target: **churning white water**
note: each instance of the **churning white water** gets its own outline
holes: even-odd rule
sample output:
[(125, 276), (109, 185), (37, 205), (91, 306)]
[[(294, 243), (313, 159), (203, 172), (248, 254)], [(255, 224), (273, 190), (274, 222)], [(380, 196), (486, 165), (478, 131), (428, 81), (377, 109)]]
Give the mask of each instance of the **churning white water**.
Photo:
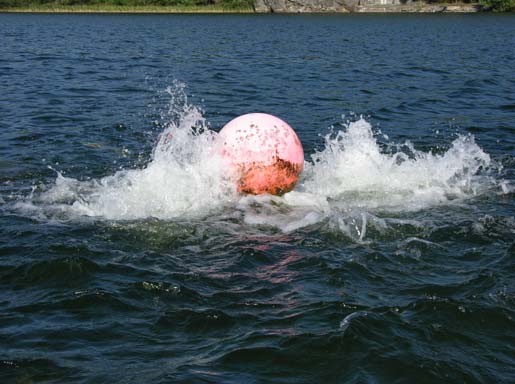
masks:
[(98, 180), (81, 181), (58, 174), (55, 184), (17, 205), (22, 209), (57, 211), (72, 219), (86, 216), (112, 220), (134, 220), (153, 218), (168, 220), (181, 219), (201, 219), (212, 215), (229, 216), (249, 225), (273, 226), (287, 232), (323, 222), (362, 239), (366, 235), (367, 222), (378, 222), (377, 212), (398, 212), (419, 210), (463, 200), (492, 190), (496, 181), (486, 172), (492, 160), (475, 142), (472, 136), (458, 136), (446, 152), (438, 154), (419, 151), (409, 144), (380, 146), (371, 126), (365, 119), (347, 123), (344, 130), (326, 135), (324, 150), (309, 155), (305, 163), (305, 170), (295, 190), (282, 196), (241, 196), (236, 193), (235, 184), (224, 172), (224, 163), (217, 153), (217, 133), (209, 129), (199, 109), (186, 102), (172, 107), (178, 118), (168, 124), (153, 151), (151, 160), (145, 168), (123, 170)]

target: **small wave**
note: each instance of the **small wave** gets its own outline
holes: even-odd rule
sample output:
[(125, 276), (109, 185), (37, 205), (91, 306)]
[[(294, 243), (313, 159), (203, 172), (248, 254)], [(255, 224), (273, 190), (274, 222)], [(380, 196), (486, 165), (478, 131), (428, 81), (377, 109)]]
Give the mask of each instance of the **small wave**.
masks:
[(42, 380), (51, 382), (54, 381), (56, 382), (65, 377), (69, 380), (78, 380), (82, 378), (82, 373), (75, 368), (73, 369), (60, 364), (57, 359), (53, 360), (41, 358), (28, 358), (24, 359), (8, 359), (0, 360), (0, 372), (2, 372), (1, 376), (4, 382), (21, 383), (29, 383)]
[(177, 311), (171, 312), (163, 315), (157, 320), (155, 326), (159, 328), (168, 329), (172, 327), (175, 331), (179, 328), (189, 332), (200, 333), (218, 331), (221, 329), (231, 329), (237, 324), (241, 324), (250, 320), (254, 320), (254, 316), (248, 315), (240, 315), (237, 319), (220, 310), (211, 309), (200, 311), (196, 311), (189, 309), (184, 309)]
[(91, 275), (101, 270), (100, 266), (94, 262), (84, 257), (67, 257), (63, 258), (40, 261), (35, 263), (31, 261), (26, 264), (16, 267), (5, 267), (9, 270), (3, 272), (0, 276), (0, 281), (10, 285), (21, 286), (56, 282), (64, 280), (71, 280), (76, 282), (82, 279), (86, 279)]

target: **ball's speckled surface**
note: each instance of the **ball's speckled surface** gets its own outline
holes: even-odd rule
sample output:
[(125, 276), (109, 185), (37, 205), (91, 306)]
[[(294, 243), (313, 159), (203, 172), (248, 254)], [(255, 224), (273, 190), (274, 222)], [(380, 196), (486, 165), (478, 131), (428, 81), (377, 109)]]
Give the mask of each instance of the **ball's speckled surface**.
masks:
[(242, 193), (255, 194), (263, 194), (268, 193), (276, 195), (280, 195), (290, 191), (294, 188), (303, 169), (304, 161), (304, 154), (302, 145), (294, 130), (284, 121), (272, 115), (261, 113), (252, 113), (237, 117), (226, 124), (220, 132), (219, 137), (222, 141), (222, 148), (221, 153), (224, 158), (229, 160), (229, 164), (238, 175), (238, 191)]

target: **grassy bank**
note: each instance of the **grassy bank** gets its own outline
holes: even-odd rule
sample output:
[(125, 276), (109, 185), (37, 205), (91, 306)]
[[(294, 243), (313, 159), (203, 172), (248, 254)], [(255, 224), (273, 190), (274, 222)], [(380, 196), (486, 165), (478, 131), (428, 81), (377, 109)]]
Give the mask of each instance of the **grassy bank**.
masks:
[(253, 12), (252, 4), (254, 0), (0, 0), (0, 12), (27, 12), (70, 13), (236, 13)]
[(127, 6), (105, 5), (82, 5), (68, 6), (46, 5), (30, 5), (32, 6), (14, 7), (0, 7), (0, 12), (13, 13), (249, 13), (254, 12), (252, 7), (246, 7), (228, 8), (215, 5), (207, 6)]

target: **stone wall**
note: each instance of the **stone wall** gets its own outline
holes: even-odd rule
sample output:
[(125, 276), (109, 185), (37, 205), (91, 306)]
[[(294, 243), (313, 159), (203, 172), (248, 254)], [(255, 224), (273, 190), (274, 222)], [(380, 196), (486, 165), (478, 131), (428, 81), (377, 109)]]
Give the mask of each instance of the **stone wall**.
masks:
[(480, 11), (484, 8), (478, 4), (455, 4), (451, 5), (435, 4), (429, 4), (422, 1), (404, 0), (255, 0), (254, 9), (256, 12), (267, 13), (343, 13), (351, 12), (362, 13), (415, 13), (419, 12), (424, 13), (471, 13)]
[(256, 0), (254, 4), (254, 8), (256, 12), (273, 12), (282, 13), (327, 12), (350, 12), (349, 6), (346, 3), (352, 2), (352, 0), (349, 1), (345, 0)]
[(483, 6), (479, 4), (455, 4), (451, 5), (439, 4), (430, 4), (418, 1), (411, 1), (396, 3), (385, 4), (375, 3), (363, 3), (363, 0), (360, 0), (359, 4), (353, 8), (353, 12), (358, 13), (474, 13), (483, 11)]

